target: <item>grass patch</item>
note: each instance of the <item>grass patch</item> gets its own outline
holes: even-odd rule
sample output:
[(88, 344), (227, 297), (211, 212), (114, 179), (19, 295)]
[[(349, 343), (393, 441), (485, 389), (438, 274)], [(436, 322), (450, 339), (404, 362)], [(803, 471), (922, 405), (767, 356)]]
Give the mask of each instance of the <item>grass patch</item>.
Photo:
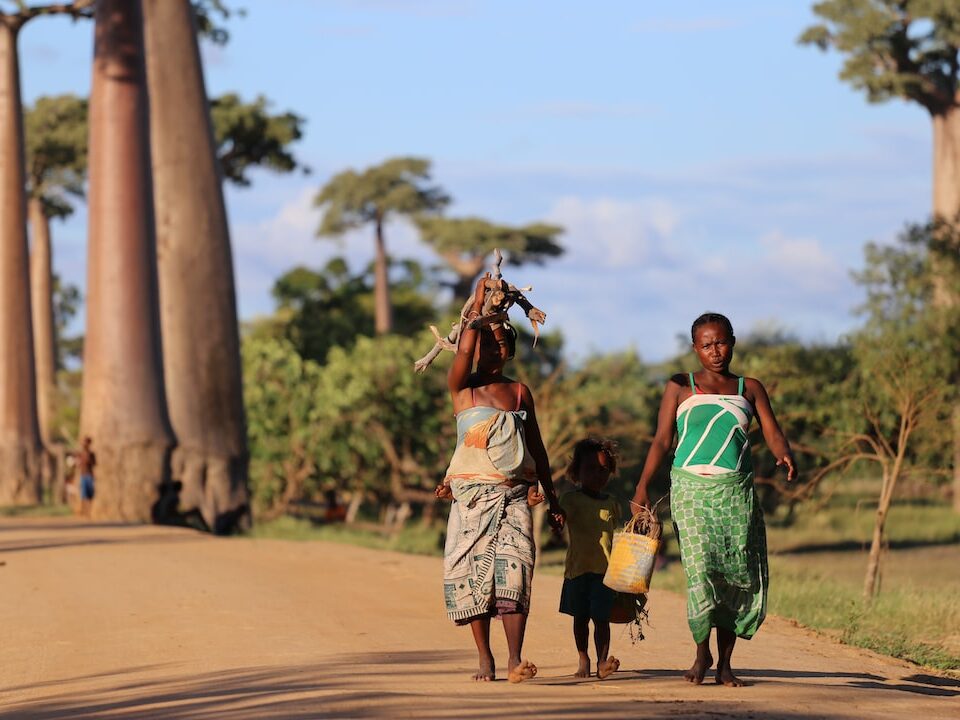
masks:
[(410, 525), (394, 536), (387, 536), (369, 529), (348, 526), (343, 524), (316, 524), (306, 519), (285, 516), (266, 522), (257, 522), (247, 537), (302, 541), (319, 540), (415, 554), (438, 556), (442, 555), (442, 530), (437, 527), (425, 528), (419, 523)]
[[(951, 570), (960, 560), (960, 548), (954, 548), (956, 561), (925, 561), (921, 558), (934, 550), (908, 550), (910, 557), (902, 559), (897, 569), (899, 581), (893, 584), (888, 576), (886, 585), (872, 603), (864, 603), (861, 596), (866, 557), (861, 553), (823, 553), (816, 556), (771, 556), (770, 561), (770, 587), (767, 610), (772, 614), (795, 620), (802, 625), (823, 632), (845, 643), (943, 670), (960, 670), (960, 603), (956, 602), (960, 587)], [(686, 584), (680, 562), (674, 562), (654, 574), (653, 587), (685, 594)], [(893, 565), (897, 558), (892, 552), (886, 563)], [(930, 574), (940, 579), (930, 583)], [(834, 561), (841, 563), (839, 568), (833, 566)]]
[(38, 505), (20, 506), (0, 507), (0, 517), (22, 517), (26, 518), (41, 517), (61, 517), (73, 515), (72, 509), (67, 505), (61, 505)]

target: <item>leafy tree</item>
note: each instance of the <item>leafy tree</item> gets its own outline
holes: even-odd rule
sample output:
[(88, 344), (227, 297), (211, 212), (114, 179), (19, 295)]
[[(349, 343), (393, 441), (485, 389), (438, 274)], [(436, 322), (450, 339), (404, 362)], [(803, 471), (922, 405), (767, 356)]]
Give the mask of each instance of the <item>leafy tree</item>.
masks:
[(397, 157), (359, 172), (350, 169), (336, 175), (315, 195), (314, 204), (323, 211), (323, 217), (316, 235), (330, 237), (341, 236), (350, 230), (372, 224), (375, 232), (375, 330), (377, 334), (390, 333), (393, 327), (388, 274), (388, 263), (383, 226), (392, 215), (409, 216), (440, 211), (450, 200), (440, 187), (430, 184), (430, 161), (425, 159), (410, 157)]
[(542, 223), (536, 223), (518, 227), (492, 223), (478, 217), (454, 218), (422, 216), (415, 219), (422, 239), (434, 248), (456, 275), (453, 287), (455, 300), (464, 301), (472, 291), (474, 282), (484, 269), (487, 259), (496, 247), (506, 252), (505, 262), (510, 265), (543, 264), (548, 258), (560, 256), (564, 251), (555, 239), (564, 231), (561, 227)]
[(273, 115), (268, 112), (269, 102), (262, 94), (251, 102), (245, 102), (236, 94), (228, 93), (210, 100), (211, 119), (217, 146), (217, 156), (225, 179), (239, 186), (250, 186), (247, 170), (255, 165), (283, 173), (291, 172), (299, 168), (306, 174), (310, 170), (298, 161), (287, 147), (302, 137), (304, 118), (289, 111)]
[[(906, 99), (923, 107), (931, 117), (933, 128), (933, 212), (935, 220), (952, 227), (960, 221), (960, 95), (957, 91), (960, 77), (960, 3), (946, 0), (823, 0), (812, 7), (822, 22), (808, 28), (800, 37), (800, 42), (838, 50), (846, 56), (840, 76), (856, 88), (865, 91), (870, 102), (882, 102), (892, 98)], [(934, 303), (958, 310), (960, 284), (951, 281), (952, 267), (960, 254), (960, 247), (954, 242), (938, 249), (934, 244), (931, 256), (934, 286)], [(959, 404), (954, 410), (954, 507), (960, 513), (960, 408)]]
[(924, 228), (913, 228), (903, 235), (901, 244), (893, 247), (866, 246), (866, 269), (857, 275), (858, 282), (867, 290), (867, 302), (860, 311), (866, 316), (865, 326), (851, 337), (856, 366), (844, 406), (846, 420), (837, 436), (841, 441), (836, 466), (865, 462), (877, 464), (881, 473), (881, 485), (864, 587), (864, 596), (871, 599), (877, 591), (886, 518), (899, 482), (909, 475), (935, 479), (945, 463), (950, 435), (943, 430), (949, 425), (951, 394), (946, 381), (954, 362), (950, 349), (956, 328), (944, 311), (932, 305), (933, 283), (927, 268), (927, 246), (915, 242)]
[[(273, 320), (283, 326), (280, 334), (292, 342), (302, 357), (323, 363), (332, 347), (351, 348), (358, 336), (372, 336), (374, 332), (374, 297), (372, 265), (360, 274), (352, 274), (344, 258), (334, 258), (318, 271), (301, 266), (288, 271), (276, 281), (272, 292), (278, 304), (278, 317)], [(396, 332), (406, 335), (419, 334), (434, 318), (433, 287), (420, 265), (411, 259), (391, 265), (402, 268), (392, 287)]]

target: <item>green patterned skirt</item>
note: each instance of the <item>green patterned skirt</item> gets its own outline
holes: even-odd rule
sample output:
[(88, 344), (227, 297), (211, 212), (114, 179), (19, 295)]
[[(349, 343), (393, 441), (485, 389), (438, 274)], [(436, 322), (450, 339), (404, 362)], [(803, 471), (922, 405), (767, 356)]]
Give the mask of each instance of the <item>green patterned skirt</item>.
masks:
[(753, 484), (753, 474), (735, 472), (705, 477), (674, 467), (671, 472), (671, 511), (680, 545), (681, 559), (687, 582), (687, 608), (688, 622), (695, 641), (699, 643), (708, 638), (712, 627), (723, 628), (734, 632), (741, 638), (749, 639), (756, 633), (765, 618), (768, 586), (767, 548), (763, 517)]

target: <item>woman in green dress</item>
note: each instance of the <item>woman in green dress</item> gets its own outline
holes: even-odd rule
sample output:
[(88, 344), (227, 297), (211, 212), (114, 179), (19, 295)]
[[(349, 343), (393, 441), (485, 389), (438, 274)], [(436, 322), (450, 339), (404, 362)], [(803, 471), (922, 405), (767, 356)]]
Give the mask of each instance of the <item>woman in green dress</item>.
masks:
[(729, 370), (736, 341), (730, 321), (721, 314), (707, 313), (694, 320), (691, 330), (694, 350), (702, 367), (698, 372), (674, 375), (667, 384), (659, 410), (657, 432), (648, 454), (632, 502), (634, 506), (649, 506), (648, 485), (673, 444), (675, 432), (679, 437), (671, 471), (671, 511), (678, 537), (687, 586), (687, 617), (697, 647), (696, 660), (683, 677), (699, 685), (714, 661), (708, 645), (712, 628), (717, 627), (717, 683), (732, 686), (744, 685), (731, 670), (731, 657), (737, 638), (751, 639), (765, 618), (768, 580), (765, 530), (762, 512), (755, 493), (748, 430), (754, 416), (778, 465), (786, 465), (788, 482), (796, 477), (796, 460), (771, 408), (767, 393), (760, 380), (733, 375)]

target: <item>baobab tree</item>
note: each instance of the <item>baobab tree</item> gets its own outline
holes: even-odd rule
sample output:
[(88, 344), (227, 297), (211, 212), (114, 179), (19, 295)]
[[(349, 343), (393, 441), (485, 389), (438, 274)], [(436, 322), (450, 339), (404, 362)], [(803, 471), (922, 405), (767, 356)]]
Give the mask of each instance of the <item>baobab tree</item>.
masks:
[(477, 217), (457, 218), (421, 216), (416, 219), (421, 238), (435, 250), (455, 274), (456, 278), (453, 284), (454, 298), (462, 302), (472, 293), (474, 282), (487, 265), (488, 258), (496, 247), (506, 252), (506, 262), (512, 265), (543, 264), (547, 258), (557, 257), (565, 251), (555, 240), (564, 231), (561, 227), (540, 223), (517, 227), (493, 223)]
[(441, 188), (430, 184), (430, 161), (422, 158), (400, 157), (366, 169), (359, 173), (351, 169), (337, 174), (315, 196), (314, 205), (322, 209), (323, 217), (317, 232), (318, 236), (341, 236), (350, 230), (373, 224), (375, 236), (375, 330), (378, 335), (391, 332), (392, 326), (392, 311), (389, 292), (388, 264), (384, 230), (385, 223), (393, 215), (411, 216), (438, 212), (449, 203), (449, 198)]
[(50, 450), (55, 434), (53, 427), (57, 363), (57, 344), (54, 305), (54, 283), (50, 220), (68, 218), (74, 211), (72, 198), (84, 198), (87, 139), (87, 100), (71, 95), (40, 97), (24, 116), (25, 126), (27, 193), (27, 213), (31, 235), (30, 278), (39, 423), (41, 437), (45, 446)]
[(83, 14), (88, 9), (93, 0), (31, 6), (24, 2), (15, 2), (13, 11), (0, 10), (0, 349), (0, 500), (0, 504), (27, 504), (39, 501), (41, 484), (41, 443), (37, 414), (26, 222), (23, 120), (17, 44), (19, 32), (27, 22), (41, 15), (59, 13)]
[(157, 223), (158, 265), (166, 395), (171, 423), (178, 442), (172, 461), (172, 474), (181, 484), (178, 501), (180, 512), (199, 510), (209, 528), (221, 534), (249, 523), (248, 454), (242, 390), (239, 339), (231, 248), (220, 174), (197, 40), (196, 18), (188, 0), (144, 0), (147, 72), (151, 101), (151, 142)]
[[(846, 55), (840, 77), (857, 89), (865, 92), (870, 102), (882, 102), (896, 98), (916, 103), (931, 117), (933, 136), (933, 216), (948, 230), (942, 235), (952, 242), (940, 242), (940, 258), (935, 252), (931, 258), (934, 281), (934, 302), (936, 306), (960, 311), (960, 290), (951, 283), (948, 263), (957, 263), (960, 251), (954, 226), (960, 221), (960, 3), (922, 0), (824, 0), (813, 5), (813, 11), (823, 21), (808, 28), (798, 40), (802, 43), (835, 49)], [(960, 513), (960, 404), (955, 404), (952, 420), (954, 438), (953, 483), (953, 506)]]
[(139, 0), (99, 0), (95, 15), (95, 44), (90, 101), (88, 289), (81, 424), (82, 433), (93, 437), (98, 459), (97, 494), (93, 515), (104, 518), (137, 521), (149, 520), (163, 484), (168, 480), (168, 453), (173, 444), (164, 402), (157, 299), (156, 261), (148, 131), (147, 91), (144, 68), (141, 8)]

